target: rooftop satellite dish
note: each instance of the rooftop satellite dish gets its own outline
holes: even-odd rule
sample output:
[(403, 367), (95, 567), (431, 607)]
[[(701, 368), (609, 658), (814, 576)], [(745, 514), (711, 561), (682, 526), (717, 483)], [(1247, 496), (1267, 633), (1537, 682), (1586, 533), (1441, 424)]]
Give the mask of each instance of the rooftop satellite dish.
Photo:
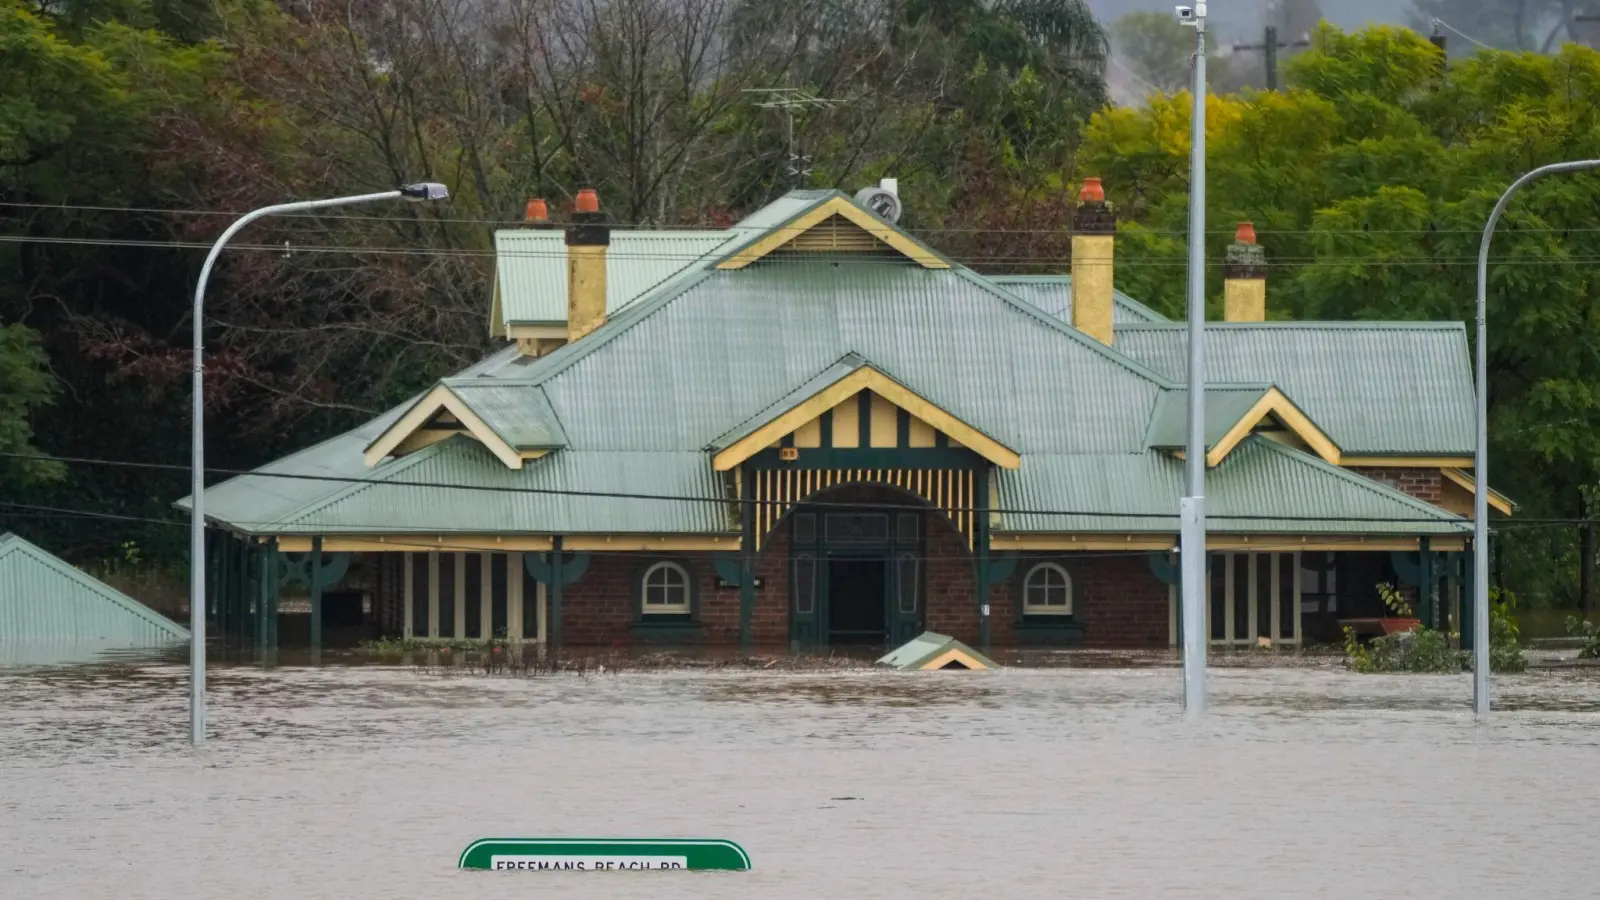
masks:
[(873, 186), (861, 189), (855, 196), (855, 202), (890, 223), (897, 223), (903, 214), (903, 204), (896, 192), (881, 186)]

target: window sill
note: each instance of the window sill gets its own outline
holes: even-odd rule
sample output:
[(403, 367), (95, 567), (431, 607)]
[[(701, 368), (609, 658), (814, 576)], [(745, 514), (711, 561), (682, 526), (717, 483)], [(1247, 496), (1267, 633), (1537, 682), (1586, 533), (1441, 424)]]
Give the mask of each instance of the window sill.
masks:
[(659, 614), (645, 618), (637, 619), (630, 624), (630, 633), (645, 638), (671, 639), (698, 636), (704, 632), (704, 626), (689, 615), (677, 615)]
[(1076, 642), (1082, 638), (1084, 626), (1069, 616), (1039, 615), (1026, 615), (1016, 628), (1021, 642), (1047, 644)]

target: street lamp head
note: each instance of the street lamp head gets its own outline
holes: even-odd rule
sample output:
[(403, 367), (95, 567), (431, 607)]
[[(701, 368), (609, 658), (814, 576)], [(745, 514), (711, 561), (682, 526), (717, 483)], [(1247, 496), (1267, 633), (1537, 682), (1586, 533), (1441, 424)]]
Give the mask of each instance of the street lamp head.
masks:
[(416, 183), (400, 187), (400, 192), (405, 199), (418, 202), (423, 201), (441, 200), (449, 197), (448, 188), (442, 183)]

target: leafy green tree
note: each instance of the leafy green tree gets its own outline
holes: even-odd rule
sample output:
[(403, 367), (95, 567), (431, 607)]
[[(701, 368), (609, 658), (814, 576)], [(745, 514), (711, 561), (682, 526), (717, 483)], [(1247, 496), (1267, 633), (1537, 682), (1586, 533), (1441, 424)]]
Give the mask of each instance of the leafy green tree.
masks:
[[(1208, 129), (1208, 255), (1220, 261), (1236, 220), (1255, 221), (1270, 257), (1269, 317), (1333, 319), (1456, 319), (1472, 323), (1480, 229), (1499, 194), (1523, 171), (1556, 160), (1600, 156), (1600, 113), (1589, 100), (1600, 87), (1600, 52), (1569, 45), (1558, 55), (1484, 51), (1446, 67), (1436, 48), (1408, 29), (1375, 28), (1348, 34), (1323, 26), (1310, 50), (1287, 65), (1290, 91), (1209, 99)], [(1512, 207), (1495, 240), (1490, 276), (1490, 402), (1494, 482), (1520, 503), (1525, 516), (1572, 516), (1600, 480), (1600, 292), (1591, 265), (1600, 252), (1592, 215), (1600, 206), (1600, 176), (1578, 174), (1535, 183)], [(1107, 110), (1091, 121), (1079, 167), (1103, 176), (1124, 217), (1124, 288), (1149, 296), (1171, 313), (1183, 309), (1183, 236), (1187, 208), (1188, 100), (1179, 95), (1138, 110)], [(1504, 575), (1529, 602), (1565, 604), (1575, 599), (1579, 564), (1553, 569), (1550, 531), (1506, 531)], [(1210, 297), (1220, 295), (1220, 265), (1207, 273)]]

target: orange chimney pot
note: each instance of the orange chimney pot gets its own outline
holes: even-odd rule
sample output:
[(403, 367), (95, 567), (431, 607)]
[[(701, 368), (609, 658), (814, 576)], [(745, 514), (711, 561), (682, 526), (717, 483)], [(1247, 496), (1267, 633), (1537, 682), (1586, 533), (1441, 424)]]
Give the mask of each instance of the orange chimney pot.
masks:
[(540, 223), (548, 222), (549, 218), (548, 204), (543, 198), (532, 198), (527, 201), (525, 212), (525, 221)]
[(1239, 223), (1236, 234), (1236, 241), (1240, 243), (1253, 244), (1257, 244), (1257, 236), (1253, 223), (1248, 221)]
[(1085, 179), (1079, 194), (1079, 202), (1105, 202), (1105, 195), (1102, 179), (1098, 177), (1091, 177)]
[(597, 191), (591, 188), (586, 188), (579, 191), (575, 200), (574, 207), (575, 212), (584, 213), (599, 213), (599, 203)]

